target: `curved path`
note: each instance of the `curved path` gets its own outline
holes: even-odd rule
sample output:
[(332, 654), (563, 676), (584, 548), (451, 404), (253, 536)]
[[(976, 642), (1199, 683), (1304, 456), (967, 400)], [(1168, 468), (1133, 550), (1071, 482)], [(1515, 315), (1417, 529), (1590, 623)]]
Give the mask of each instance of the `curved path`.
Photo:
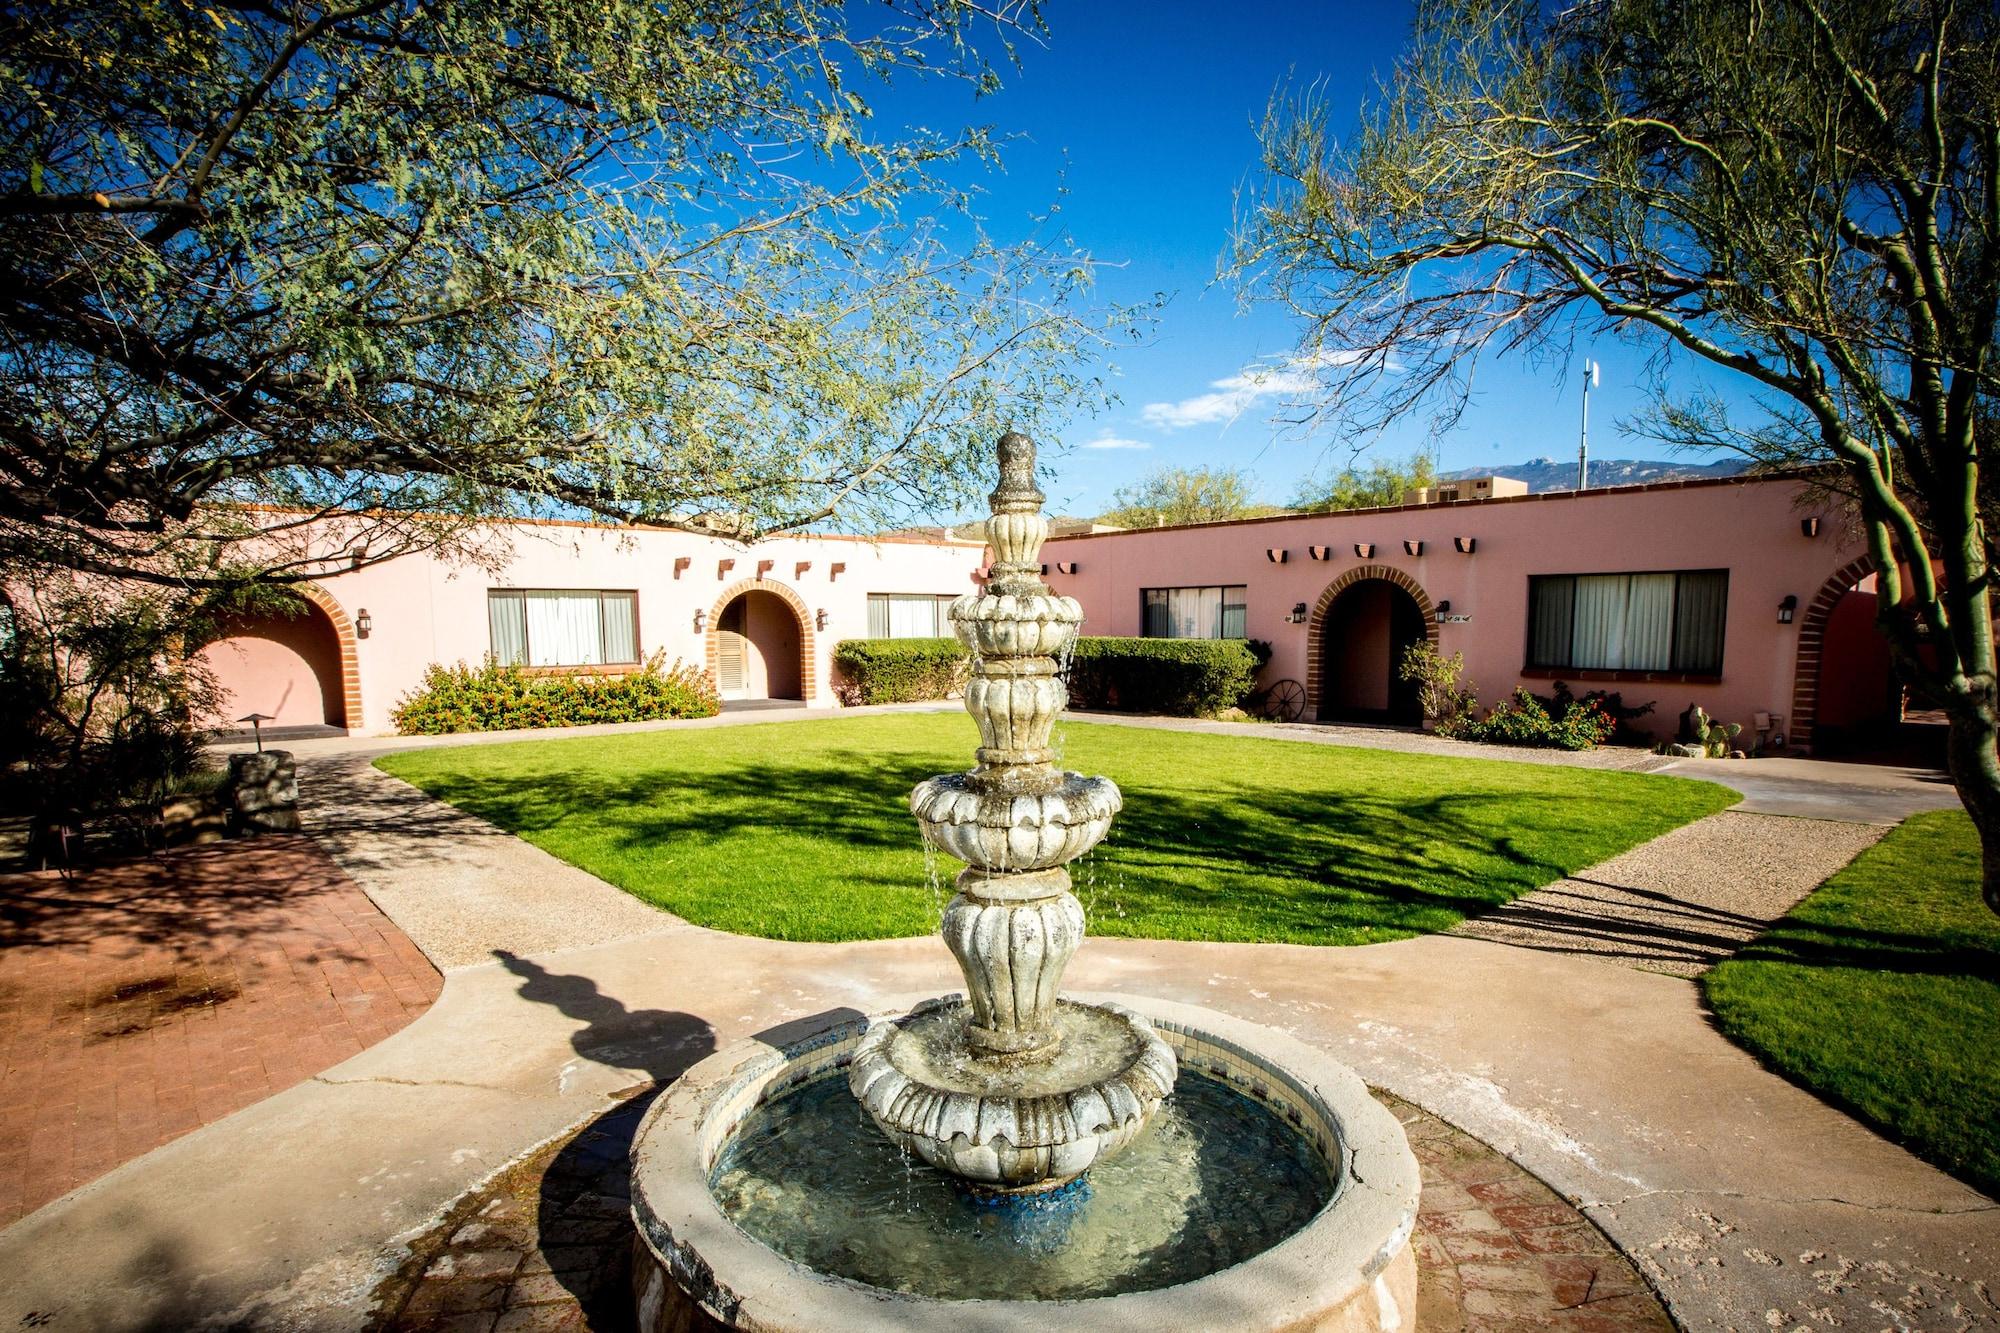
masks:
[[(354, 745), (328, 746), (306, 773), (317, 826), (342, 865), (448, 973), (439, 1003), (405, 1031), (334, 1069), (133, 1162), (0, 1232), (0, 1324), (87, 1329), (246, 1324), (317, 1329), (361, 1326), (369, 1290), (401, 1260), (392, 1239), (416, 1233), (472, 1186), (537, 1145), (604, 1111), (635, 1084), (670, 1077), (719, 1045), (831, 1007), (866, 1011), (889, 993), (956, 988), (956, 972), (932, 940), (802, 946), (722, 935), (631, 904), (620, 892), (373, 771)], [(1574, 1201), (1634, 1258), (1686, 1328), (1999, 1326), (2000, 1207), (1761, 1068), (1710, 1028), (1691, 981), (1593, 956), (1448, 935), (1349, 949), (1092, 939), (1072, 968), (1077, 988), (1142, 992), (1209, 1006), (1283, 1028), (1338, 1053), (1364, 1076), (1500, 1149)], [(1771, 864), (1811, 864), (1825, 831), (1816, 820), (1769, 819), (1755, 853)], [(1750, 852), (1730, 838), (1694, 842), (1677, 854), (1695, 876), (1728, 884)]]

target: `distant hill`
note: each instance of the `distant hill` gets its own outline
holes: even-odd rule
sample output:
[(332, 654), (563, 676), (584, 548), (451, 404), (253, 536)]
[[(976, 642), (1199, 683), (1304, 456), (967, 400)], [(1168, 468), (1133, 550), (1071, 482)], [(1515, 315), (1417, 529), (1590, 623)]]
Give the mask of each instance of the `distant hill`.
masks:
[[(1735, 476), (1749, 469), (1749, 459), (1731, 458), (1705, 464), (1666, 460), (1590, 459), (1588, 481), (1592, 488), (1635, 485), (1674, 480)], [(1542, 457), (1519, 463), (1468, 468), (1441, 474), (1445, 480), (1497, 475), (1526, 482), (1532, 494), (1575, 489), (1576, 458), (1558, 459)]]

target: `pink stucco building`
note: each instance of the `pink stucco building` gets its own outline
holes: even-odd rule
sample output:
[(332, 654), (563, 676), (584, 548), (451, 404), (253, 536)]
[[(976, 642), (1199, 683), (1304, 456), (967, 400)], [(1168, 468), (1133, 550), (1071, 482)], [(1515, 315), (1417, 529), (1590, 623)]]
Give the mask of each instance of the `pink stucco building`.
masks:
[[(1720, 479), (1053, 538), (1044, 549), (1050, 585), (1082, 601), (1090, 634), (1251, 637), (1274, 646), (1265, 681), (1291, 677), (1304, 685), (1308, 718), (1413, 721), (1411, 699), (1391, 668), (1402, 646), (1421, 636), (1466, 657), (1466, 676), (1491, 704), (1520, 684), (1619, 689), (1628, 703), (1655, 702), (1654, 729), (1667, 732), (1688, 702), (1807, 748), (1888, 725), (1902, 707), (1873, 620), (1872, 572), (1852, 533), (1796, 479)], [(791, 698), (836, 707), (831, 649), (842, 638), (947, 632), (941, 606), (977, 585), (987, 556), (976, 542), (795, 536), (748, 547), (667, 531), (539, 522), (503, 526), (509, 556), (495, 572), (415, 556), (328, 579), (305, 590), (315, 609), (303, 619), (246, 625), (206, 650), (232, 695), (231, 710), (370, 733), (389, 730), (389, 711), (431, 662), (475, 661), (490, 651), (540, 669), (609, 671), (658, 651), (709, 669), (728, 698)]]

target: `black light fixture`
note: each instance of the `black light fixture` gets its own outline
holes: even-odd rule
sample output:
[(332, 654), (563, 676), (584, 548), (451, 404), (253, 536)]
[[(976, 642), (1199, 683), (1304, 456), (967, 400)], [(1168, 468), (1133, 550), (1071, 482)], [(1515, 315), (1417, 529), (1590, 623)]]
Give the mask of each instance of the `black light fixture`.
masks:
[(1356, 543), (1353, 548), (1357, 558), (1368, 559), (1373, 557), (1375, 549), (1374, 543)]
[(1295, 604), (1288, 616), (1288, 622), (1295, 624), (1305, 623), (1308, 615), (1308, 608), (1306, 602), (1300, 601)]
[(1476, 548), (1476, 539), (1469, 536), (1454, 537), (1454, 548), (1460, 553), (1469, 555), (1474, 553)]
[(1789, 624), (1793, 622), (1798, 599), (1795, 595), (1787, 595), (1781, 601), (1778, 608), (1777, 622), (1781, 624)]
[(1289, 552), (1284, 548), (1267, 548), (1267, 559), (1273, 564), (1282, 564), (1287, 561)]
[(355, 627), (358, 638), (365, 639), (369, 637), (372, 631), (372, 617), (366, 608), (362, 608), (358, 611), (355, 621)]
[(1040, 574), (1045, 577), (1050, 573), (1050, 565), (1045, 562), (1040, 565), (1039, 570)]
[(828, 622), (828, 613), (826, 609), (821, 608), (816, 611), (815, 620), (815, 625), (818, 630), (823, 631), (827, 628)]
[(707, 616), (706, 609), (696, 609), (693, 614), (693, 623), (694, 631), (698, 634), (703, 632)]
[(1801, 520), (1800, 524), (1802, 535), (1808, 539), (1816, 539), (1820, 533), (1822, 520), (1818, 517), (1810, 517)]
[(1435, 607), (1435, 618), (1438, 623), (1445, 623), (1451, 608), (1451, 603), (1448, 599), (1439, 601)]
[(1331, 547), (1326, 545), (1313, 545), (1308, 548), (1312, 560), (1322, 562), (1331, 560)]
[(1077, 573), (1078, 567), (1077, 562), (1071, 561), (1058, 561), (1056, 567), (1058, 572), (1067, 575), (1073, 575)]
[(1406, 554), (1412, 556), (1422, 556), (1424, 547), (1424, 542), (1420, 540), (1406, 540), (1402, 542)]

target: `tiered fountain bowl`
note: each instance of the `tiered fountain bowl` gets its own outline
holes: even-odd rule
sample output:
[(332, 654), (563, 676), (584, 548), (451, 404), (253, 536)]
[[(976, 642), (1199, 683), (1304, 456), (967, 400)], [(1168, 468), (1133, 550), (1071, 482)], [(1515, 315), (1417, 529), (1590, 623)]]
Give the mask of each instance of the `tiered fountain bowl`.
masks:
[(634, 1144), (635, 1296), (646, 1333), (706, 1328), (1046, 1327), (1052, 1321), (1103, 1328), (1409, 1329), (1414, 1319), (1417, 1168), (1400, 1127), (1349, 1070), (1289, 1037), (1203, 1010), (1132, 997), (1061, 996), (1059, 983), (1086, 925), (1066, 866), (1104, 838), (1122, 800), (1111, 780), (1058, 770), (1048, 741), (1067, 698), (1060, 665), (1082, 622), (1080, 606), (1043, 585), (1038, 555), (1048, 532), (1029, 439), (1010, 433), (999, 442), (1000, 477), (987, 534), (996, 556), (985, 588), (955, 601), (950, 618), (974, 660), (964, 703), (980, 729), (974, 769), (921, 782), (910, 800), (927, 844), (966, 862), (940, 928), (966, 982), (963, 995), (923, 998), (879, 1016), (833, 1014), (727, 1048), (684, 1075), (650, 1111)]

